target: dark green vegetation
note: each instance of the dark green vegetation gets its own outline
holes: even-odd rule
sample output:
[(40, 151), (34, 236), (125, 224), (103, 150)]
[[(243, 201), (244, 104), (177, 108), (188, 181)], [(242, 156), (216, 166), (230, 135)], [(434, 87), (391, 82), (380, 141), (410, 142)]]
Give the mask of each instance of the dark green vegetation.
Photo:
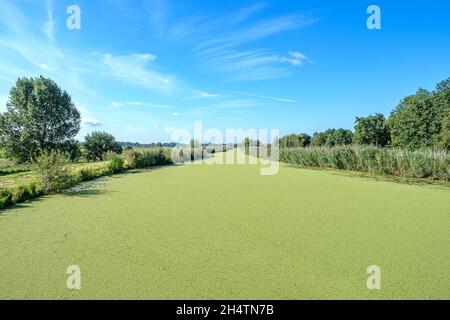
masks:
[(331, 147), (343, 145), (370, 145), (384, 147), (394, 147), (411, 150), (427, 148), (445, 150), (450, 150), (450, 77), (448, 79), (439, 83), (434, 91), (419, 89), (416, 94), (404, 98), (401, 102), (392, 112), (387, 121), (383, 115), (378, 113), (365, 117), (357, 117), (355, 123), (355, 132), (344, 129), (329, 129), (323, 132), (315, 132), (312, 138), (305, 134), (291, 134), (280, 139), (280, 148), (292, 148), (312, 146)]
[[(407, 185), (346, 176), (336, 171), (306, 170), (282, 166), (277, 176), (259, 176), (259, 166), (184, 165), (172, 166), (113, 176), (84, 190), (53, 196), (12, 209), (0, 217), (0, 289), (0, 298), (53, 299), (286, 299), (445, 299), (450, 296), (450, 274), (448, 270), (450, 233), (449, 189), (435, 186)], [(373, 264), (380, 265), (382, 274), (381, 290), (368, 290), (366, 269)], [(72, 264), (81, 268), (81, 291), (66, 290), (67, 269)]]
[(293, 148), (304, 147), (308, 146), (311, 142), (311, 138), (309, 135), (305, 134), (292, 134), (283, 137), (279, 140), (279, 144), (281, 148)]
[(423, 147), (429, 147), (449, 149), (450, 147), (446, 138), (449, 134), (448, 129), (448, 118), (450, 114), (450, 78), (437, 85), (436, 89), (431, 92), (421, 89), (414, 95), (405, 98), (400, 104), (392, 113), (387, 123), (391, 131), (392, 146), (412, 149)]
[(355, 133), (353, 139), (354, 144), (361, 145), (371, 145), (383, 147), (388, 145), (391, 139), (390, 136), (390, 129), (387, 124), (384, 115), (378, 113), (368, 117), (362, 118), (356, 117)]
[(25, 78), (19, 79), (16, 84), (11, 90), (6, 112), (0, 115), (0, 144), (7, 157), (21, 163), (34, 161), (42, 151), (61, 150), (72, 154), (76, 147), (73, 139), (80, 129), (80, 114), (73, 104), (69, 95), (66, 91), (62, 91), (52, 80), (39, 77), (29, 79)]
[(122, 153), (122, 148), (120, 144), (115, 140), (114, 136), (108, 133), (104, 132), (95, 131), (85, 136), (84, 148), (87, 160), (96, 161), (101, 161), (106, 160), (106, 156), (108, 152), (113, 152), (118, 154)]
[(329, 129), (324, 132), (319, 133), (315, 133), (311, 141), (311, 146), (324, 146), (331, 147), (339, 145), (348, 145), (352, 144), (352, 138), (353, 134), (350, 130), (342, 129)]
[[(315, 133), (312, 138), (305, 134), (291, 134), (280, 139), (280, 160), (292, 164), (309, 167), (343, 169), (374, 174), (407, 178), (449, 181), (450, 177), (450, 156), (448, 152), (450, 148), (450, 78), (437, 85), (435, 90), (431, 92), (421, 89), (414, 95), (405, 98), (395, 109), (387, 120), (382, 114), (377, 113), (367, 117), (356, 117), (355, 132), (343, 129), (330, 129), (323, 132)], [(267, 145), (270, 154), (271, 145)]]

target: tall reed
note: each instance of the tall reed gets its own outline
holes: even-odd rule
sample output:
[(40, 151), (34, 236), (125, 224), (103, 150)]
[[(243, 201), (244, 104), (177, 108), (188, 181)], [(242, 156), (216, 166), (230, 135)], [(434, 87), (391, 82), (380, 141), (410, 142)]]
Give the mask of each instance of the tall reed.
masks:
[(324, 147), (315, 147), (288, 149), (280, 149), (280, 161), (306, 167), (319, 167), (366, 172), (383, 175), (387, 175), (411, 178), (428, 178), (438, 180), (450, 181), (450, 156), (448, 152), (425, 149), (412, 151), (393, 148), (381, 148), (373, 146), (339, 146), (330, 148)]

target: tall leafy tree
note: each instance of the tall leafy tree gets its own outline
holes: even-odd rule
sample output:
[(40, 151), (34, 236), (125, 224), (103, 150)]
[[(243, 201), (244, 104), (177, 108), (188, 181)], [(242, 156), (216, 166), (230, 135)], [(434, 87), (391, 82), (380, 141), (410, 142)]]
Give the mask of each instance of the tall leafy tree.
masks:
[(8, 157), (14, 159), (18, 162), (26, 162), (34, 160), (43, 151), (68, 148), (68, 144), (75, 143), (73, 139), (80, 129), (80, 114), (74, 105), (69, 94), (61, 89), (54, 81), (41, 76), (37, 78), (24, 78), (18, 79), (15, 85), (10, 91), (10, 95), (7, 104), (7, 111), (0, 115), (0, 141)]
[(331, 147), (341, 145), (348, 145), (352, 144), (353, 135), (352, 131), (345, 129), (329, 129), (324, 132), (315, 133), (312, 139), (311, 145), (316, 146), (322, 146)]
[(330, 133), (330, 130), (328, 130), (324, 132), (315, 132), (311, 141), (311, 145), (314, 146), (325, 146), (327, 139)]
[(443, 120), (441, 132), (438, 137), (437, 146), (438, 148), (446, 150), (450, 150), (450, 108)]
[(391, 138), (393, 146), (408, 148), (413, 149), (424, 147), (438, 147), (442, 133), (444, 118), (450, 107), (450, 82), (448, 79), (438, 84), (435, 91), (431, 92), (423, 89), (419, 89), (416, 94), (406, 97), (394, 110), (388, 120), (388, 125), (391, 130)]
[(356, 117), (355, 133), (353, 139), (353, 143), (361, 145), (368, 145), (385, 146), (389, 143), (390, 139), (390, 131), (386, 123), (386, 120), (383, 114), (378, 113), (365, 117)]
[(327, 137), (326, 146), (332, 147), (333, 146), (344, 145), (348, 145), (352, 144), (353, 136), (353, 134), (351, 130), (343, 129), (338, 129), (336, 130), (335, 130)]
[(304, 134), (293, 134), (282, 137), (279, 141), (280, 147), (283, 148), (295, 148), (304, 147), (308, 146), (311, 142), (311, 138), (308, 134), (302, 133)]
[(450, 150), (450, 76), (449, 78), (439, 83), (436, 88), (434, 99), (436, 106), (438, 119), (437, 124), (438, 128), (436, 129), (441, 131), (436, 137), (435, 135), (433, 142), (436, 147), (448, 150)]
[(123, 152), (121, 145), (116, 141), (114, 136), (105, 132), (95, 131), (87, 135), (86, 135), (84, 144), (85, 154), (87, 159), (93, 161), (97, 160), (102, 161), (106, 159), (106, 156), (109, 151), (119, 154)]

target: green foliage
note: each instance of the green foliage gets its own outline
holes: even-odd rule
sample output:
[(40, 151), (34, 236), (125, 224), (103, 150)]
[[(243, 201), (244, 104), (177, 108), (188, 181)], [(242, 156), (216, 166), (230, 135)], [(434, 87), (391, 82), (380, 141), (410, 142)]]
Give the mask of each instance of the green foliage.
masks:
[(36, 159), (41, 152), (60, 149), (73, 139), (80, 129), (80, 115), (71, 100), (70, 95), (51, 80), (41, 76), (37, 78), (26, 78), (18, 79), (15, 85), (11, 90), (6, 112), (0, 115), (0, 141), (8, 157), (13, 159), (20, 163), (29, 162)]
[(43, 190), (35, 183), (32, 183), (27, 186), (28, 187), (28, 191), (29, 193), (32, 197), (33, 198), (37, 197), (43, 194)]
[(82, 168), (79, 172), (78, 178), (80, 182), (90, 181), (95, 179), (99, 177), (99, 176), (95, 170), (91, 168)]
[(111, 152), (108, 152), (106, 157), (108, 161), (108, 170), (111, 174), (118, 173), (124, 171), (124, 160), (119, 156), (115, 153), (110, 151)]
[(304, 147), (308, 146), (311, 142), (311, 137), (304, 133), (302, 134), (293, 134), (282, 137), (279, 141), (279, 144), (280, 148), (293, 148)]
[(342, 129), (329, 129), (324, 132), (315, 133), (311, 141), (311, 146), (325, 146), (330, 147), (344, 145), (350, 145), (352, 142), (353, 134), (350, 130)]
[(372, 146), (337, 146), (332, 148), (322, 147), (312, 147), (306, 148), (284, 149), (280, 150), (280, 160), (289, 163), (307, 167), (319, 167), (366, 172), (383, 175), (397, 176), (411, 178), (429, 178), (447, 181), (450, 179), (450, 156), (447, 152), (441, 151), (434, 151), (430, 149), (417, 150), (413, 151), (409, 150), (383, 148)]
[(12, 193), (8, 190), (0, 190), (0, 209), (3, 209), (13, 204), (12, 199)]
[(109, 162), (107, 163), (103, 163), (97, 166), (97, 165), (93, 167), (84, 167), (80, 169), (76, 175), (77, 181), (78, 182), (84, 182), (94, 180), (101, 177), (110, 175), (114, 173), (111, 167), (110, 166)]
[(68, 155), (69, 159), (73, 162), (74, 162), (81, 158), (82, 154), (81, 145), (78, 141), (74, 140), (69, 140), (64, 143), (63, 143), (59, 149), (61, 151)]
[(437, 144), (438, 148), (445, 150), (450, 150), (450, 110), (448, 110), (446, 115), (443, 120), (441, 132), (438, 138)]
[(3, 209), (15, 204), (26, 202), (35, 198), (42, 195), (42, 190), (37, 187), (36, 183), (32, 183), (28, 185), (20, 185), (13, 189), (9, 190), (0, 190), (0, 209)]
[(13, 194), (12, 202), (15, 203), (20, 203), (24, 202), (30, 198), (30, 194), (28, 192), (28, 188), (25, 186), (22, 185), (18, 186)]
[(171, 156), (170, 153), (170, 149), (158, 148), (153, 148), (155, 149), (145, 150), (142, 152), (132, 150), (128, 151), (124, 154), (125, 160), (125, 167), (131, 169), (146, 168), (156, 166), (172, 164)]
[(390, 140), (390, 133), (389, 129), (386, 124), (385, 116), (379, 113), (375, 113), (377, 114), (366, 117), (356, 117), (355, 133), (353, 139), (353, 143), (361, 145), (366, 145), (385, 146), (389, 144)]
[(416, 149), (424, 147), (432, 147), (439, 148), (444, 147), (448, 149), (447, 143), (445, 142), (448, 129), (445, 119), (450, 111), (450, 78), (438, 84), (435, 91), (431, 92), (423, 89), (419, 89), (416, 94), (405, 98), (401, 102), (392, 113), (388, 121), (388, 125), (391, 130), (391, 137), (393, 146), (411, 149)]
[(101, 161), (105, 160), (108, 152), (113, 152), (117, 154), (121, 154), (123, 150), (119, 143), (115, 140), (114, 136), (108, 133), (104, 132), (95, 131), (86, 136), (84, 146), (85, 156), (88, 160), (93, 161)]
[(68, 166), (69, 162), (68, 156), (59, 151), (52, 151), (50, 152), (43, 152), (36, 160), (34, 164), (34, 170), (39, 181), (42, 186), (44, 192), (48, 193), (53, 192), (59, 192), (71, 186), (74, 182)]

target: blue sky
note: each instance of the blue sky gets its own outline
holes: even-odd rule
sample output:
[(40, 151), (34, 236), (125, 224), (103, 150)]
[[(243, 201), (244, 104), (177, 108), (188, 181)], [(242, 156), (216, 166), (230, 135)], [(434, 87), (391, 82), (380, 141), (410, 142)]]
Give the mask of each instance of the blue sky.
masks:
[[(113, 133), (119, 141), (168, 142), (173, 128), (190, 128), (195, 120), (203, 121), (206, 128), (280, 129), (282, 134), (298, 132), (312, 133), (332, 127), (352, 129), (355, 117), (382, 111), (387, 116), (403, 97), (414, 92), (420, 86), (431, 90), (437, 82), (450, 76), (450, 2), (442, 0), (412, 1), (400, 0), (296, 1), (140, 0), (67, 1), (63, 0), (0, 0), (0, 110), (4, 110), (9, 90), (18, 77), (43, 75), (51, 78), (70, 93), (83, 118), (83, 125), (78, 138), (93, 130), (103, 130)], [(381, 7), (382, 30), (370, 30), (366, 27), (367, 7), (373, 3)], [(81, 30), (69, 30), (66, 26), (67, 6), (77, 4), (81, 10)]]

